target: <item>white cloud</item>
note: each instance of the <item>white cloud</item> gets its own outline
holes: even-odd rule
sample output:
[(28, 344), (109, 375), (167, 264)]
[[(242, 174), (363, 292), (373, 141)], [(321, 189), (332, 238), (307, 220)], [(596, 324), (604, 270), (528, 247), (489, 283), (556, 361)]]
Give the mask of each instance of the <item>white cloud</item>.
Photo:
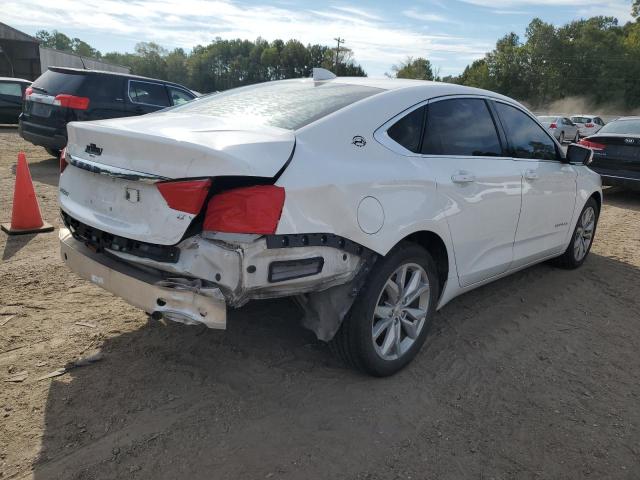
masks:
[(422, 21), (431, 22), (454, 23), (451, 19), (438, 14), (424, 12), (413, 9), (409, 9), (402, 12), (405, 16), (413, 19)]
[(185, 0), (180, 2), (168, 0), (87, 0), (83, 1), (57, 0), (53, 5), (50, 0), (4, 0), (2, 14), (4, 22), (42, 29), (74, 30), (80, 36), (80, 32), (87, 31), (97, 34), (125, 37), (134, 41), (154, 41), (169, 48), (178, 47), (189, 48), (197, 44), (207, 44), (217, 37), (228, 38), (254, 39), (259, 36), (268, 40), (296, 38), (305, 43), (333, 44), (333, 38), (338, 36), (346, 38), (346, 46), (353, 49), (355, 58), (374, 74), (381, 74), (392, 65), (409, 56), (429, 56), (433, 52), (444, 52), (451, 57), (460, 56), (459, 64), (467, 57), (481, 56), (491, 46), (445, 34), (425, 34), (418, 27), (414, 30), (385, 19), (378, 12), (347, 5), (326, 7), (316, 4), (313, 9), (290, 9), (282, 6), (264, 5), (260, 6), (241, 4), (236, 0)]

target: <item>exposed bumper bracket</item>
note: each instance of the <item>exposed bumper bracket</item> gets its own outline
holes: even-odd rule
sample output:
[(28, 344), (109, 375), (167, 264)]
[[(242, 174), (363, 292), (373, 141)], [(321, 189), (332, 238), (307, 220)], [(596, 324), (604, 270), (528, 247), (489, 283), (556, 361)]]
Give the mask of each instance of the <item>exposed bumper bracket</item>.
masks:
[(62, 228), (59, 235), (62, 259), (70, 269), (83, 278), (90, 281), (150, 314), (160, 315), (174, 321), (189, 324), (203, 324), (210, 328), (219, 329), (226, 329), (226, 303), (220, 289), (213, 287), (203, 287), (201, 281), (181, 278), (162, 278), (113, 259), (104, 254), (97, 254), (72, 236), (68, 229)]

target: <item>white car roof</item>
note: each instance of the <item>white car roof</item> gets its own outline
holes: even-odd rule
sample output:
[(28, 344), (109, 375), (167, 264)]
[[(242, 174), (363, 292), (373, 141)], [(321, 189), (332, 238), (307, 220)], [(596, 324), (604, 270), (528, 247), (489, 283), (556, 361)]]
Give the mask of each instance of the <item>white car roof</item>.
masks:
[(433, 81), (379, 77), (338, 77), (328, 82), (358, 85), (382, 89), (389, 91), (411, 90), (415, 90), (416, 96), (425, 99), (442, 96), (453, 95), (479, 95), (491, 97), (504, 100), (510, 103), (514, 103), (519, 105), (519, 103), (513, 99), (494, 92), (477, 88), (454, 84)]

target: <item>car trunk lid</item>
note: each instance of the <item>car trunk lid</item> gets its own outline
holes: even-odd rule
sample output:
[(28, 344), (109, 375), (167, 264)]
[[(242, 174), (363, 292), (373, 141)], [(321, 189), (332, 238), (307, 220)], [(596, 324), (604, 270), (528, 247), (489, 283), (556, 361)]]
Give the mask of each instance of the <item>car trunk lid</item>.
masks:
[(247, 177), (247, 182), (263, 183), (275, 177), (291, 157), (295, 143), (295, 134), (291, 131), (270, 127), (262, 127), (209, 116), (166, 112), (147, 116), (92, 122), (72, 123), (68, 125), (69, 143), (67, 149), (68, 162), (72, 165), (66, 168), (60, 179), (60, 203), (63, 210), (75, 220), (103, 232), (129, 239), (160, 245), (174, 245), (182, 239), (198, 212), (185, 212), (171, 208), (158, 188), (157, 181), (212, 178), (212, 189), (230, 177)]
[[(594, 157), (591, 166), (600, 173), (612, 175), (640, 177), (640, 136), (636, 135), (612, 134), (605, 134), (601, 135), (595, 135), (587, 138), (586, 141), (596, 145), (594, 149)], [(599, 144), (604, 148), (597, 148)]]

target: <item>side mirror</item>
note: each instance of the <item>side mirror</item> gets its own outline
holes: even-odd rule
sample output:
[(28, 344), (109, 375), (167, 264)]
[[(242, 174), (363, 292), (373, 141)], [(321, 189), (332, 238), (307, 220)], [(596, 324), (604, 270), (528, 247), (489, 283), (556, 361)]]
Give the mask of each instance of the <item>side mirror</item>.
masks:
[(566, 162), (570, 164), (577, 164), (588, 165), (592, 162), (593, 156), (593, 151), (589, 148), (581, 145), (575, 144), (570, 144), (567, 149), (566, 158)]

